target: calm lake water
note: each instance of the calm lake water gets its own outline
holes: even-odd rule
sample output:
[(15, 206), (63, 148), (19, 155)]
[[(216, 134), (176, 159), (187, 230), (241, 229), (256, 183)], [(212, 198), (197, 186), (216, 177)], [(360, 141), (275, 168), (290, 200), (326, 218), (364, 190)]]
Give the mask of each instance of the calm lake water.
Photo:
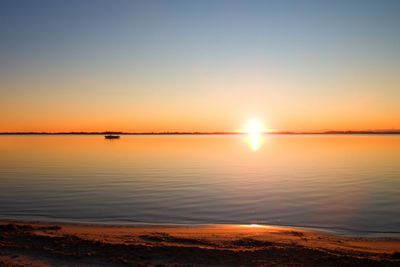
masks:
[(105, 140), (103, 136), (11, 136), (0, 136), (0, 217), (9, 218), (109, 223), (199, 224), (218, 223), (246, 224), (253, 223), (317, 227), (354, 232), (400, 232), (400, 135), (278, 135), (251, 136), (239, 135), (218, 135), (122, 136), (120, 140)]

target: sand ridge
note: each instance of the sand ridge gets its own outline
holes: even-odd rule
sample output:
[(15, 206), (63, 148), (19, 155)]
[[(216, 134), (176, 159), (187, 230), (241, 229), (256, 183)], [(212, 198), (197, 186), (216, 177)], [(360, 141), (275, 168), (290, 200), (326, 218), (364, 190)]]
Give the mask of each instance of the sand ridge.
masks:
[(290, 227), (247, 225), (170, 226), (114, 226), (42, 223), (32, 223), (13, 221), (0, 221), (0, 265), (9, 266), (196, 266), (400, 266), (400, 240), (393, 238), (364, 238), (348, 237)]

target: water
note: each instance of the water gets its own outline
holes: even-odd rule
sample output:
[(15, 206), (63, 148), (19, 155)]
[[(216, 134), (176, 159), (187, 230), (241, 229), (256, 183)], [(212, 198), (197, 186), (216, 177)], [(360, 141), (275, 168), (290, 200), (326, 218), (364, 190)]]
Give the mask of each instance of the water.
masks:
[(263, 136), (217, 135), (122, 136), (120, 140), (104, 140), (103, 136), (0, 136), (0, 216), (4, 218), (110, 223), (196, 224), (219, 223), (247, 224), (251, 223), (316, 227), (354, 232), (400, 232), (400, 135), (267, 135)]

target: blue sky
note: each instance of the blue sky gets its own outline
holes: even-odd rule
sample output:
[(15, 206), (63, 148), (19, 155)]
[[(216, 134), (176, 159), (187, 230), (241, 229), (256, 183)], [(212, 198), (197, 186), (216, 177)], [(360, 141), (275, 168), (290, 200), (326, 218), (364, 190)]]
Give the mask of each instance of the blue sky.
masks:
[[(109, 125), (128, 130), (232, 130), (249, 116), (265, 118), (272, 128), (285, 129), (400, 128), (400, 80), (400, 1), (377, 1), (0, 1), (0, 80), (2, 130), (45, 130), (60, 129), (60, 121), (64, 122), (64, 130), (81, 128), (99, 130)], [(114, 111), (105, 117), (97, 118), (105, 106)]]

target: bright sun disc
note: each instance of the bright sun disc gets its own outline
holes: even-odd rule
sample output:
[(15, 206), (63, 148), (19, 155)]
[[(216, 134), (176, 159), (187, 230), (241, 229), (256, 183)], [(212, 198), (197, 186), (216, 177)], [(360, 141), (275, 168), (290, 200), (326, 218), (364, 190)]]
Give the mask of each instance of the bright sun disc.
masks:
[(265, 130), (263, 125), (261, 121), (254, 119), (250, 121), (246, 124), (246, 125), (245, 129), (246, 133), (253, 134), (262, 134)]

